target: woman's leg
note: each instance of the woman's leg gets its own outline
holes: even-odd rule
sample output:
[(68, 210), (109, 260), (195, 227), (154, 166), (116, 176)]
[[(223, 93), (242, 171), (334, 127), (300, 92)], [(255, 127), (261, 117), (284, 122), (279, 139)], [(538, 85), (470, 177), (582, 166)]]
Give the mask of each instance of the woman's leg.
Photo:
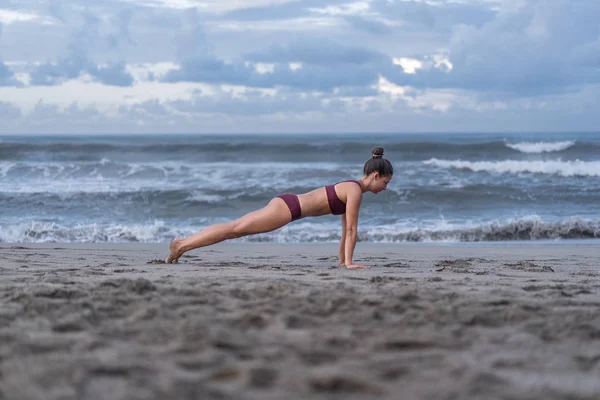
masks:
[(283, 200), (279, 198), (275, 198), (268, 203), (264, 208), (251, 212), (234, 221), (212, 225), (187, 238), (173, 240), (170, 245), (170, 253), (166, 260), (166, 263), (177, 262), (181, 255), (190, 250), (218, 243), (225, 240), (244, 236), (272, 231), (285, 225), (291, 221), (291, 214), (288, 207)]

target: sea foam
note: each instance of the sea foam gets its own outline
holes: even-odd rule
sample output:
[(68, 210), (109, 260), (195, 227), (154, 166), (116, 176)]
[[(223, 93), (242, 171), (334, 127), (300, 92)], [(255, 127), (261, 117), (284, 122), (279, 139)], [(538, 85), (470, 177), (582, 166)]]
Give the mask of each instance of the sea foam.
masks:
[(600, 176), (600, 161), (583, 161), (579, 160), (569, 161), (556, 160), (550, 161), (530, 161), (514, 160), (492, 161), (473, 161), (451, 160), (442, 160), (433, 158), (422, 162), (426, 165), (429, 165), (441, 168), (468, 170), (475, 172), (484, 172), (500, 174), (512, 173), (510, 174), (528, 173), (547, 174), (567, 177), (580, 176), (590, 176), (595, 177)]
[(557, 152), (565, 150), (575, 145), (575, 141), (561, 141), (557, 142), (525, 142), (510, 144), (512, 143), (505, 143), (506, 146), (510, 148), (518, 151), (524, 153), (542, 153)]

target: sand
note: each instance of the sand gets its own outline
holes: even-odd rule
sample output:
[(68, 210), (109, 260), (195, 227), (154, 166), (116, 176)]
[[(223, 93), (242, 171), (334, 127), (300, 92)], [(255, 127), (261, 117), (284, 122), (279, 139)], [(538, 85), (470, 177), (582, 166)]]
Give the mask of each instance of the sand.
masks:
[(371, 270), (349, 270), (336, 266), (337, 245), (222, 244), (188, 253), (175, 265), (162, 264), (168, 245), (94, 244), (0, 245), (0, 400), (9, 399), (517, 399), (600, 399), (600, 274), (598, 268), (599, 245), (592, 242), (574, 244), (432, 245), (358, 245), (356, 261), (373, 266)]

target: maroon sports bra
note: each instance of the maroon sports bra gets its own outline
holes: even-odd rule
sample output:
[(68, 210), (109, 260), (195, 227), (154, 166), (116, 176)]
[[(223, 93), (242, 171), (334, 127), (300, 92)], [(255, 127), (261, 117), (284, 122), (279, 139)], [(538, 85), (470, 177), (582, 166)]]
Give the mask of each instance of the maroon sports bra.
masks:
[[(328, 201), (331, 211), (332, 215), (340, 215), (345, 214), (346, 210), (346, 203), (340, 200), (335, 191), (335, 186), (338, 183), (331, 185), (325, 187)], [(360, 182), (356, 180), (348, 180), (337, 183), (352, 182), (357, 183), (360, 187)]]

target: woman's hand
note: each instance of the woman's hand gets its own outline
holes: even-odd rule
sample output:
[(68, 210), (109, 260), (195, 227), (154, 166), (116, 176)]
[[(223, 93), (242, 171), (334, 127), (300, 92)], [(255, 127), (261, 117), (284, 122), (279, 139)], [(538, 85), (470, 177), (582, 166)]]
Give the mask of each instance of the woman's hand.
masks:
[(372, 268), (370, 266), (366, 266), (358, 264), (350, 264), (348, 265), (344, 265), (349, 269), (368, 269)]

